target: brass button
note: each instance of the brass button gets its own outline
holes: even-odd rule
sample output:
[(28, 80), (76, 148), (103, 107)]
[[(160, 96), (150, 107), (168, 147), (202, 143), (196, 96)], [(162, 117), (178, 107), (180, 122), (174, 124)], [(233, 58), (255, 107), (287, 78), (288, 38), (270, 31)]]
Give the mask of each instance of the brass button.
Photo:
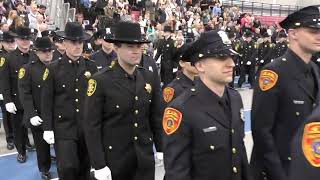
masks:
[(149, 138), (150, 141), (152, 141), (152, 138)]
[(213, 150), (215, 149), (215, 146), (211, 145), (210, 144), (210, 149)]
[(76, 89), (74, 90), (77, 92), (80, 90)]
[(293, 159), (290, 157), (288, 157), (288, 160), (291, 161)]
[(38, 89), (39, 88), (42, 86), (38, 85)]
[(15, 97), (17, 94), (14, 94)]
[(112, 146), (107, 147), (111, 150), (112, 148)]
[(135, 110), (135, 111), (136, 116), (139, 112), (138, 110)]
[(298, 112), (296, 112), (296, 116), (299, 116), (301, 114)]
[(76, 112), (79, 112), (79, 109), (76, 109)]
[(61, 116), (58, 116), (58, 118), (61, 118)]
[(138, 101), (139, 97), (138, 99), (138, 96), (135, 96), (135, 100)]
[(137, 127), (138, 127), (138, 123), (134, 123), (134, 126)]
[(264, 175), (265, 177), (266, 174), (263, 170), (262, 175)]
[(233, 130), (232, 128), (231, 133), (234, 134), (235, 132), (234, 128)]
[(65, 85), (62, 85), (63, 88), (65, 88)]
[(236, 173), (238, 172), (236, 167), (233, 167), (233, 172)]
[(153, 100), (149, 100), (150, 104), (152, 101)]
[(233, 155), (234, 154), (236, 154), (236, 148), (232, 148)]
[(78, 82), (78, 79), (74, 80), (77, 82)]
[(80, 100), (76, 99), (75, 98), (75, 102), (78, 102)]
[(193, 92), (196, 91), (195, 88), (193, 88), (189, 89)]
[(134, 140), (137, 140), (139, 138), (136, 136), (135, 135)]
[(119, 105), (116, 105), (116, 108), (119, 109), (120, 108)]

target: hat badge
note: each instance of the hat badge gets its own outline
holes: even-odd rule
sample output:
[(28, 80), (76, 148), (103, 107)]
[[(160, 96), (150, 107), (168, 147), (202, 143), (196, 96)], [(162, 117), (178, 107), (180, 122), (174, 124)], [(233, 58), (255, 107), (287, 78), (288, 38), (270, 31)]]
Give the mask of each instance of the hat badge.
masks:
[(221, 38), (223, 43), (227, 45), (230, 45), (231, 43), (230, 38), (229, 40), (228, 36), (225, 31), (219, 31), (218, 33)]

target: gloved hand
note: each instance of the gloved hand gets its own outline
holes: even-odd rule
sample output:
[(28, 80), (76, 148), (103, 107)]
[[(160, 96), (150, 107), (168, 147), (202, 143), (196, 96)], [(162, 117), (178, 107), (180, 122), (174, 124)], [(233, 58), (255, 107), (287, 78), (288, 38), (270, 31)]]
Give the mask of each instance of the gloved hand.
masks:
[(98, 180), (112, 180), (111, 171), (106, 165), (104, 168), (97, 170), (95, 170), (94, 175), (94, 177)]
[(8, 102), (10, 103), (5, 104), (5, 107), (8, 112), (14, 114), (16, 114), (17, 109), (14, 103), (12, 102)]
[(55, 143), (54, 136), (54, 132), (52, 131), (44, 131), (43, 135), (43, 139), (49, 144), (54, 144)]
[(35, 116), (30, 119), (30, 123), (34, 126), (38, 126), (42, 124), (43, 120), (38, 116)]
[(0, 100), (3, 100), (3, 96), (4, 95), (0, 94)]

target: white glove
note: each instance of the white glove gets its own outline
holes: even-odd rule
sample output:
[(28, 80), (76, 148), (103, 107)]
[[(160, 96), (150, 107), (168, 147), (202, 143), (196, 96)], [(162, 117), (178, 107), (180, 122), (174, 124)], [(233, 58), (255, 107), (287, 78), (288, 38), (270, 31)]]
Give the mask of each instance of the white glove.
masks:
[(156, 153), (156, 158), (159, 160), (163, 160), (163, 153), (159, 152)]
[(0, 100), (4, 100), (3, 97), (2, 93), (1, 95), (0, 93)]
[(34, 126), (38, 126), (42, 124), (43, 120), (38, 116), (35, 116), (30, 119), (30, 123)]
[(8, 102), (10, 103), (5, 104), (6, 109), (9, 113), (16, 114), (17, 109), (14, 103), (12, 102)]
[(54, 144), (55, 143), (54, 136), (54, 132), (52, 131), (44, 131), (43, 135), (43, 139), (49, 144)]
[(251, 65), (251, 61), (249, 61), (245, 64), (247, 65)]
[(94, 177), (98, 180), (112, 180), (111, 171), (106, 165), (104, 168), (97, 170), (94, 171)]

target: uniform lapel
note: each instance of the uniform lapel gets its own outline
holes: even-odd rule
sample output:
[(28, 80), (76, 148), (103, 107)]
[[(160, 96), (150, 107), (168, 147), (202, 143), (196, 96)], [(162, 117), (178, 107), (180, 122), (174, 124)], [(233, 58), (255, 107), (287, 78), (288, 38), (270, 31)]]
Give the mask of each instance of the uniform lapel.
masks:
[(142, 73), (140, 71), (138, 67), (136, 69), (136, 93), (137, 94), (143, 90), (147, 90), (145, 89), (147, 84), (146, 85), (145, 80)]
[(77, 76), (78, 78), (82, 75), (84, 75), (84, 71), (86, 70), (85, 60), (84, 59), (80, 59), (79, 68), (77, 72)]

